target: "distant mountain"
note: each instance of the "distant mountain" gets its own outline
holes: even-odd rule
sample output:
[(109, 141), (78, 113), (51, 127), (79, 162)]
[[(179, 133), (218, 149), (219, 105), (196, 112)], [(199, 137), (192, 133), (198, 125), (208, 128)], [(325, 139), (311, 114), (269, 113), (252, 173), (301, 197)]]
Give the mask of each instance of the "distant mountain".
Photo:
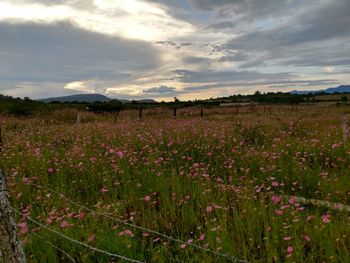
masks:
[(350, 85), (342, 85), (334, 88), (330, 88), (322, 90), (310, 91), (300, 91), (294, 90), (288, 93), (301, 95), (306, 94), (313, 93), (324, 92), (328, 94), (341, 93), (350, 93)]
[(120, 102), (125, 103), (130, 103), (134, 102), (143, 103), (158, 103), (158, 102), (152, 99), (145, 99), (135, 100), (119, 99)]
[(56, 97), (38, 100), (47, 103), (54, 102), (52, 101), (65, 102), (76, 102), (74, 101), (83, 102), (87, 102), (91, 103), (96, 101), (105, 102), (112, 100), (112, 99), (100, 94), (77, 94), (75, 95), (59, 97)]
[(158, 102), (152, 99), (140, 99), (142, 100), (137, 100), (138, 102), (143, 103), (156, 103)]
[[(42, 99), (38, 100), (46, 103), (55, 102), (53, 101), (62, 102), (77, 102), (75, 101), (81, 102), (85, 102), (90, 103), (98, 101), (99, 102), (107, 102), (112, 100), (112, 99), (103, 95), (99, 94), (78, 94), (74, 95), (60, 97), (56, 97), (44, 99)], [(157, 103), (155, 100), (151, 99), (142, 99), (140, 100), (136, 100), (137, 102), (142, 103)], [(119, 101), (123, 103), (128, 103), (132, 102), (129, 100), (121, 99), (117, 101)]]

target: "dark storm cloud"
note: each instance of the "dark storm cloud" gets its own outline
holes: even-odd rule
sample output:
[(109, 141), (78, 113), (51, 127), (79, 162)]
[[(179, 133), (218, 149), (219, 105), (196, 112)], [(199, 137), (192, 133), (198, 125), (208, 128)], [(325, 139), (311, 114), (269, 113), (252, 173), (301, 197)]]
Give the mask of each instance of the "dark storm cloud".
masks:
[[(287, 24), (267, 30), (252, 31), (248, 33), (244, 33), (237, 37), (220, 46), (216, 47), (216, 51), (227, 53), (234, 51), (249, 52), (259, 52), (263, 54), (259, 59), (251, 60), (251, 64), (257, 63), (261, 60), (286, 59), (283, 64), (299, 65), (306, 66), (331, 65), (335, 64), (340, 65), (346, 65), (349, 61), (348, 56), (344, 57), (343, 54), (349, 51), (350, 29), (350, 1), (346, 0), (339, 0), (320, 7), (316, 6), (313, 11), (306, 14), (299, 15)], [(228, 55), (226, 59), (230, 59)]]
[(48, 81), (61, 83), (85, 79), (95, 78), (105, 80), (125, 80), (133, 73), (141, 72), (156, 68), (160, 63), (156, 48), (150, 44), (145, 42), (133, 40), (128, 40), (117, 37), (112, 37), (79, 29), (67, 23), (63, 23), (47, 25), (31, 24), (16, 24), (0, 23), (0, 56), (1, 60), (0, 69), (0, 79), (10, 81), (33, 82), (43, 82)]

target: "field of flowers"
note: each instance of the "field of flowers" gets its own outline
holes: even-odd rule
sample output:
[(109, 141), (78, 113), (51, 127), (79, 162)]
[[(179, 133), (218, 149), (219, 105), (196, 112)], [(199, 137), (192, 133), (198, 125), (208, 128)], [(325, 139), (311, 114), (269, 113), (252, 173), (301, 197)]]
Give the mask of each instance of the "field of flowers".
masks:
[[(350, 213), (328, 203), (311, 204), (300, 201), (299, 197), (350, 205), (350, 144), (347, 140), (347, 119), (350, 112), (347, 108), (301, 106), (292, 112), (289, 107), (280, 107), (264, 111), (235, 113), (229, 109), (212, 109), (201, 119), (199, 113), (186, 109), (180, 110), (177, 119), (171, 118), (171, 112), (164, 110), (145, 112), (142, 122), (137, 120), (137, 112), (124, 111), (115, 124), (113, 116), (82, 113), (82, 124), (75, 124), (76, 112), (62, 111), (49, 116), (20, 119), (5, 117), (1, 119), (4, 144), (0, 164), (7, 177), (12, 206), (20, 211), (22, 215), (15, 214), (28, 262), (121, 262), (121, 260), (73, 243), (33, 222), (30, 218), (75, 240), (106, 251), (144, 262), (228, 262), (238, 260), (253, 262), (350, 262)], [(134, 225), (153, 230), (186, 242), (182, 243), (133, 226)], [(48, 188), (64, 195), (57, 194)]]

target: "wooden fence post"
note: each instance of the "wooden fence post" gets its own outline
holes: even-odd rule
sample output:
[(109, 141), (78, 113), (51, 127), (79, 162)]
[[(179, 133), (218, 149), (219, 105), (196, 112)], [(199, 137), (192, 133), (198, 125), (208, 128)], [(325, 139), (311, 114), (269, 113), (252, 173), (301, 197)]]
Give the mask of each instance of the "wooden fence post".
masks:
[(0, 152), (2, 152), (3, 145), (2, 136), (2, 129), (0, 125)]
[(77, 124), (80, 124), (81, 122), (81, 116), (79, 112), (77, 115)]
[(0, 262), (9, 263), (25, 263), (26, 261), (22, 246), (16, 231), (16, 224), (13, 218), (13, 212), (11, 208), (7, 197), (7, 193), (5, 177), (0, 169)]
[(201, 106), (200, 111), (200, 117), (203, 118), (204, 114), (203, 106)]
[(173, 109), (173, 115), (175, 119), (177, 115), (177, 109), (175, 106)]
[(142, 114), (143, 108), (141, 107), (139, 107), (139, 113), (138, 120), (142, 120)]

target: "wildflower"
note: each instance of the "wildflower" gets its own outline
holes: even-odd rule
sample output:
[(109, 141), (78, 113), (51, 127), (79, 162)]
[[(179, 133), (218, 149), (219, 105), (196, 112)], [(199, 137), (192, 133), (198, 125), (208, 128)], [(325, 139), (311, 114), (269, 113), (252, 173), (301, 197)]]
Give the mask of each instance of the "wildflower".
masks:
[(120, 236), (125, 236), (134, 237), (134, 235), (132, 231), (128, 229), (126, 229), (122, 231), (117, 235)]
[(279, 210), (275, 210), (275, 213), (280, 216), (281, 215), (283, 214), (283, 210), (277, 209)]
[(203, 241), (205, 238), (205, 234), (201, 234), (198, 239), (198, 240)]
[(84, 219), (85, 217), (85, 213), (84, 212), (80, 210), (79, 213), (79, 219)]
[(148, 195), (147, 194), (144, 198), (145, 201), (148, 202), (151, 200), (151, 197)]
[(291, 246), (288, 246), (287, 249), (287, 253), (288, 253), (287, 257), (289, 257), (293, 254), (294, 250), (295, 249)]
[(24, 222), (22, 222), (18, 224), (18, 227), (21, 229), (20, 234), (22, 235), (28, 232), (29, 230), (29, 229), (26, 223)]
[(89, 242), (90, 242), (94, 240), (95, 238), (95, 234), (91, 234), (90, 236), (89, 234), (88, 241)]
[(211, 205), (210, 205), (206, 207), (206, 210), (208, 213), (212, 212), (213, 208)]
[(117, 151), (116, 154), (118, 157), (122, 158), (124, 155), (122, 151)]
[(70, 224), (65, 220), (61, 222), (60, 227), (62, 228), (66, 228), (70, 226)]
[(305, 234), (304, 239), (305, 241), (310, 242), (311, 241), (311, 237), (306, 235)]
[(273, 181), (271, 185), (274, 187), (278, 187), (279, 185), (279, 183), (277, 181)]
[(110, 191), (106, 188), (104, 187), (100, 189), (100, 192), (103, 193)]
[(289, 198), (288, 202), (289, 204), (293, 204), (297, 201), (295, 196), (293, 196)]
[(272, 202), (273, 200), (274, 204), (278, 204), (281, 200), (281, 197), (277, 195), (274, 195), (272, 198)]
[(283, 240), (288, 241), (292, 239), (290, 236), (285, 236), (283, 239)]
[(330, 221), (330, 215), (328, 214), (324, 214), (326, 215), (322, 215), (321, 219), (322, 217), (322, 222), (325, 223), (329, 223)]
[(49, 166), (48, 170), (47, 170), (49, 174), (50, 174), (54, 173), (54, 169), (50, 167)]

